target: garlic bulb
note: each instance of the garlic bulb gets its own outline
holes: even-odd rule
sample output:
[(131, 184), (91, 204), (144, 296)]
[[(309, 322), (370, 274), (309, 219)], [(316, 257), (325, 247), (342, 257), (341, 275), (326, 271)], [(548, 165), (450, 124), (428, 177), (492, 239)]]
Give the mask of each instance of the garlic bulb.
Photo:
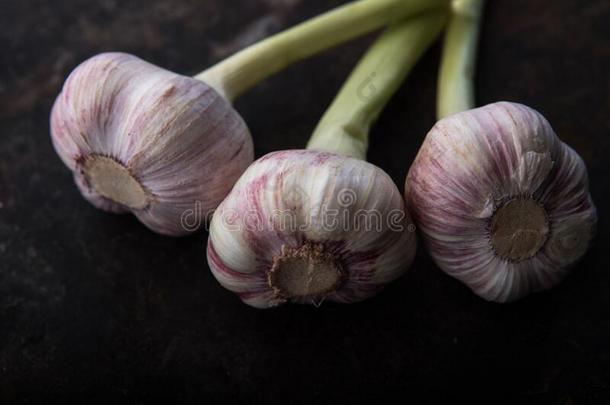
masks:
[(531, 292), (550, 288), (563, 279), (571, 266), (585, 253), (594, 234), (596, 223), (596, 211), (588, 191), (587, 171), (582, 160), (574, 150), (559, 140), (546, 119), (536, 111), (516, 103), (501, 102), (447, 117), (439, 121), (428, 134), (409, 172), (406, 184), (407, 205), (424, 239), (430, 255), (442, 270), (461, 281), (481, 297), (491, 301), (504, 302), (515, 300)]
[(325, 300), (347, 303), (363, 300), (377, 293), (386, 284), (400, 276), (412, 261), (415, 251), (415, 234), (409, 231), (410, 219), (404, 210), (404, 200), (391, 178), (380, 169), (362, 160), (318, 151), (296, 150), (271, 153), (249, 167), (230, 194), (219, 207), (212, 220), (208, 248), (208, 261), (214, 275), (224, 287), (238, 294), (245, 303), (258, 308), (272, 307), (289, 301), (299, 303), (319, 303)]
[(193, 78), (189, 78), (167, 71), (127, 54), (109, 53), (98, 55), (84, 62), (72, 72), (54, 106), (51, 116), (51, 133), (54, 146), (65, 164), (73, 171), (76, 182), (83, 195), (95, 206), (111, 212), (131, 212), (154, 232), (170, 235), (183, 235), (198, 229), (227, 194), (239, 176), (253, 160), (252, 140), (245, 123), (229, 103), (254, 85), (295, 62), (377, 28), (394, 19), (446, 4), (446, 0), (360, 0), (335, 9), (251, 46), (224, 60)]
[[(445, 18), (444, 13), (431, 13), (388, 28), (361, 60), (314, 131), (307, 150), (294, 150), (272, 153), (260, 159), (249, 167), (215, 213), (211, 225), (208, 246), (208, 262), (214, 275), (223, 286), (237, 294), (245, 303), (258, 308), (269, 308), (289, 302), (318, 305), (325, 300), (346, 303), (357, 302), (373, 296), (408, 269), (416, 250), (416, 238), (409, 214), (405, 211), (403, 198), (390, 177), (378, 167), (364, 161), (370, 127), (416, 61), (441, 31)], [(362, 83), (369, 83), (375, 88), (367, 97), (362, 97)]]
[(228, 193), (235, 182), (253, 160), (253, 145), (247, 126), (228, 101), (203, 82), (167, 71), (131, 55), (120, 53), (104, 53), (85, 61), (72, 72), (57, 99), (51, 114), (51, 133), (55, 149), (64, 162), (74, 173), (75, 180), (83, 195), (96, 207), (113, 212), (133, 212), (141, 222), (156, 232), (171, 235), (181, 235), (189, 231), (184, 215), (197, 206), (198, 216), (210, 213)]

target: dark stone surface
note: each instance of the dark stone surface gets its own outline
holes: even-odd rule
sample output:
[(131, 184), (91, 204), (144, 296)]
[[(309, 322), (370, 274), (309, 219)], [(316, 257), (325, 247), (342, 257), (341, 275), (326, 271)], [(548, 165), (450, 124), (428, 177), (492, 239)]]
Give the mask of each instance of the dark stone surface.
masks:
[[(437, 269), (421, 248), (410, 272), (375, 299), (353, 306), (325, 305), (321, 308), (290, 306), (268, 312), (249, 309), (217, 284), (204, 263), (205, 234), (177, 240), (152, 234), (130, 216), (114, 216), (96, 210), (81, 198), (68, 171), (53, 152), (48, 133), (48, 111), (65, 75), (80, 61), (103, 50), (124, 50), (181, 73), (194, 73), (250, 41), (322, 11), (342, 1), (267, 0), (13, 1), (0, 1), (0, 323), (0, 403), (76, 398), (138, 402), (162, 398), (283, 402), (369, 401), (397, 396), (412, 404), (463, 399), (484, 400), (489, 403), (542, 403), (567, 404), (610, 403), (610, 259), (607, 251), (610, 157), (610, 2), (606, 0), (490, 0), (483, 31), (478, 80), (479, 104), (506, 99), (526, 103), (546, 115), (562, 138), (582, 154), (590, 170), (591, 189), (601, 214), (597, 242), (569, 279), (555, 289), (507, 306), (486, 303)], [(312, 59), (258, 86), (235, 104), (251, 127), (259, 155), (273, 150), (300, 147), (369, 40), (364, 39)], [(381, 118), (372, 135), (371, 160), (386, 169), (401, 186), (418, 145), (434, 122), (434, 99), (439, 47), (429, 52)]]

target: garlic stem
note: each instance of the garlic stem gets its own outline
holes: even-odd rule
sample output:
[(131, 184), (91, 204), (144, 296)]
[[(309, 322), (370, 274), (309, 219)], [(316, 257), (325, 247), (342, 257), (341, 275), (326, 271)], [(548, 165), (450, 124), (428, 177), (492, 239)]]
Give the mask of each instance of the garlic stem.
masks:
[(247, 90), (268, 77), (294, 63), (394, 21), (437, 7), (446, 6), (449, 0), (360, 0), (337, 8), (266, 39), (241, 51), (199, 74), (195, 78), (204, 81), (227, 99), (231, 101)]
[(317, 126), (308, 144), (308, 149), (327, 151), (366, 160), (366, 155), (370, 128), (384, 107), (423, 53), (440, 33), (446, 21), (446, 12), (432, 12), (392, 25), (380, 36), (361, 60), (350, 76)]
[(475, 107), (474, 77), (476, 68), (476, 56), (480, 30), (480, 23), (484, 5), (484, 0), (453, 0), (451, 4), (451, 18), (445, 36), (439, 77), (438, 90), (437, 115), (439, 119), (453, 114), (471, 109)]

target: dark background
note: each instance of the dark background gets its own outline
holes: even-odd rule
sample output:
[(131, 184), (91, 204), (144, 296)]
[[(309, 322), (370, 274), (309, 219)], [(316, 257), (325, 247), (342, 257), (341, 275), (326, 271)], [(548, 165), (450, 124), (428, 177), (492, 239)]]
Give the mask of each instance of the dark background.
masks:
[[(524, 102), (545, 114), (561, 137), (583, 156), (589, 168), (592, 194), (600, 212), (599, 233), (594, 246), (566, 281), (554, 289), (509, 305), (488, 304), (437, 269), (421, 248), (409, 273), (378, 297), (354, 306), (325, 305), (321, 308), (290, 306), (268, 311), (252, 310), (218, 285), (204, 262), (205, 234), (176, 240), (151, 233), (131, 216), (114, 216), (95, 209), (80, 196), (70, 175), (51, 147), (48, 125), (49, 110), (64, 78), (79, 62), (103, 50), (123, 50), (180, 73), (194, 74), (244, 45), (344, 2), (315, 0), (226, 0), (56, 1), (0, 0), (0, 403), (75, 398), (139, 402), (160, 399), (320, 402), (361, 402), (394, 397), (405, 403), (431, 403), (466, 399), (491, 403), (542, 403), (569, 404), (610, 403), (610, 285), (607, 208), (610, 201), (610, 0), (490, 0), (485, 17), (477, 80), (479, 105), (501, 100)], [(253, 132), (258, 156), (273, 150), (302, 147), (326, 106), (370, 40), (370, 36), (300, 64), (262, 84), (235, 104)], [(387, 170), (401, 187), (409, 166), (434, 118), (435, 85), (439, 54), (438, 45), (426, 55), (380, 119), (372, 134), (371, 161)]]

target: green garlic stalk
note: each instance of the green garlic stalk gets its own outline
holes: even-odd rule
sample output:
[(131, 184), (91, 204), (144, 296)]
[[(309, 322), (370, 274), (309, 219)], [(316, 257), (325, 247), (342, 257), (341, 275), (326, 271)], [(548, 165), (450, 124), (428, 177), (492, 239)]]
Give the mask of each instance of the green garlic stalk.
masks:
[(253, 86), (275, 73), (300, 60), (304, 59), (356, 37), (379, 28), (387, 24), (434, 8), (447, 7), (448, 0), (360, 0), (337, 8), (262, 41), (239, 52), (194, 77), (211, 86), (228, 99), (232, 100)]
[(476, 57), (484, 0), (453, 0), (451, 4), (451, 16), (445, 36), (439, 77), (438, 90), (437, 115), (439, 119), (452, 114), (468, 110), (475, 107), (474, 77), (476, 69)]
[(352, 73), (319, 123), (308, 144), (308, 149), (323, 150), (365, 160), (370, 129), (384, 107), (424, 52), (437, 37), (443, 27), (446, 17), (444, 13), (438, 12), (415, 18), (406, 23), (394, 25), (382, 35)]

